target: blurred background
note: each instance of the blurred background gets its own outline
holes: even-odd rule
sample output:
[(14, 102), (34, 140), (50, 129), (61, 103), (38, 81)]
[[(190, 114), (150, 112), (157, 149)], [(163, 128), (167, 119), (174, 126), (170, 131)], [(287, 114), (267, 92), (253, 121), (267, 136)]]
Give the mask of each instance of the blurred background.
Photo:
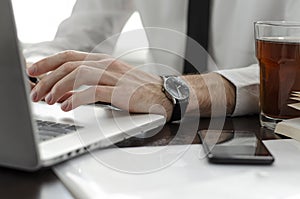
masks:
[(18, 35), (20, 40), (25, 43), (35, 43), (43, 41), (48, 41), (53, 39), (55, 35), (58, 25), (65, 19), (70, 16), (75, 0), (12, 0), (13, 6), (14, 8), (15, 18), (18, 30)]
[[(44, 41), (51, 41), (54, 37), (56, 33), (57, 28), (62, 21), (71, 15), (73, 6), (77, 0), (12, 0), (19, 39), (22, 43), (27, 44), (36, 43)], [(138, 12), (135, 12), (128, 21), (124, 27), (122, 32), (143, 28), (140, 16)], [(148, 57), (148, 53), (142, 51), (138, 56), (134, 55), (124, 57), (125, 60), (131, 63), (140, 64), (145, 62)], [(127, 49), (130, 49), (130, 42), (122, 41), (122, 35), (118, 40), (115, 51), (117, 55), (122, 52), (126, 52)], [(144, 34), (144, 41), (147, 46), (148, 44), (147, 37)]]

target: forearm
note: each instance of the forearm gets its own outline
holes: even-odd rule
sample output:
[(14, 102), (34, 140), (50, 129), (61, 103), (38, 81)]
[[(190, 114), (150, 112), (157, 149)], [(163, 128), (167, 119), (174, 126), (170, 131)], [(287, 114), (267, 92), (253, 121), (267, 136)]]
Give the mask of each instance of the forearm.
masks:
[(199, 111), (201, 117), (219, 116), (230, 115), (234, 111), (235, 103), (235, 87), (227, 80), (220, 75), (216, 73), (207, 73), (209, 74), (197, 75), (193, 75), (183, 76), (183, 77), (189, 85), (191, 94), (189, 104), (187, 108), (187, 113), (192, 115), (199, 114)]

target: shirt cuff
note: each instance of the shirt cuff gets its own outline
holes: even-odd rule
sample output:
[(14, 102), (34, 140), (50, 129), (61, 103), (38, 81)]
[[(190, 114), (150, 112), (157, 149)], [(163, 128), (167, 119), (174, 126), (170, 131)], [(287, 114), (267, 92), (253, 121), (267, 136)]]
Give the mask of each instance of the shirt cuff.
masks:
[(258, 64), (254, 64), (252, 65), (244, 68), (232, 69), (216, 71), (216, 73), (220, 74), (234, 85), (236, 89), (236, 102), (234, 111), (232, 115), (233, 116), (238, 116), (250, 114), (257, 114), (259, 111), (259, 68)]

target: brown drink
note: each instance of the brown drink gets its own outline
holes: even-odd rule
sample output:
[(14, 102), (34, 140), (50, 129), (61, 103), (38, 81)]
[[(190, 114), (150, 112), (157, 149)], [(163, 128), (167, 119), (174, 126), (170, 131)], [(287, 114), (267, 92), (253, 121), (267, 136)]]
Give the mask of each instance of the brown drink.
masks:
[(287, 106), (287, 104), (298, 102), (290, 99), (292, 91), (300, 91), (300, 38), (285, 37), (266, 37), (256, 40), (256, 52), (260, 67), (260, 93), (261, 113), (268, 117), (279, 119), (286, 119), (300, 116), (300, 112)]

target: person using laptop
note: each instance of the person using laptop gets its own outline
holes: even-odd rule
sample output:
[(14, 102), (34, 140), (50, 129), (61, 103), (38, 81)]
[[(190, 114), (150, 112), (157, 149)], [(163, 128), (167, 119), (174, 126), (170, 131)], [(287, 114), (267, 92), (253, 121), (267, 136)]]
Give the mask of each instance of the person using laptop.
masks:
[[(220, 110), (224, 110), (216, 115), (225, 114), (234, 116), (254, 113), (258, 113), (258, 86), (259, 82), (258, 67), (255, 56), (254, 49), (253, 22), (259, 20), (300, 20), (300, 13), (295, 9), (299, 6), (300, 2), (295, 0), (282, 1), (278, 0), (271, 0), (263, 1), (257, 0), (238, 2), (234, 0), (225, 1), (221, 0), (204, 1), (192, 0), (157, 0), (149, 1), (115, 0), (110, 1), (100, 0), (87, 1), (78, 0), (70, 18), (63, 22), (60, 26), (54, 41), (38, 44), (24, 51), (27, 57), (45, 57), (28, 69), (28, 74), (32, 76), (46, 75), (33, 89), (31, 95), (33, 101), (38, 101), (44, 98), (48, 104), (52, 104), (63, 98), (62, 109), (68, 111), (81, 105), (99, 101), (107, 102), (131, 112), (156, 113), (165, 115), (170, 120), (179, 120), (182, 112), (191, 112), (200, 109), (201, 116), (210, 116), (212, 103)], [(100, 43), (108, 37), (120, 32), (124, 24), (134, 11), (139, 11), (145, 27), (157, 27), (166, 28), (185, 33), (203, 46), (209, 53), (216, 64), (222, 70), (213, 71), (204, 63), (200, 66), (196, 66), (196, 70), (183, 60), (172, 57), (166, 61), (165, 57), (161, 56), (155, 57), (158, 62), (175, 68), (178, 72), (190, 74), (206, 71), (210, 73), (172, 77), (161, 77), (143, 72), (129, 65), (102, 54), (86, 54), (78, 51), (97, 51), (105, 53), (105, 49), (93, 49)], [(159, 35), (148, 35), (149, 42), (152, 43), (169, 41), (168, 39)], [(189, 55), (189, 43), (184, 41), (173, 42), (177, 49), (185, 50)], [(96, 63), (82, 65), (77, 64), (93, 56), (98, 57)], [(87, 84), (92, 86), (84, 91), (74, 92), (73, 87), (77, 83), (77, 87)], [(103, 63), (109, 66), (103, 69)], [(113, 48), (113, 44), (106, 49)], [(78, 50), (76, 51), (63, 51), (65, 50)], [(173, 86), (173, 90), (169, 88)]]
[[(28, 74), (32, 76), (38, 76), (53, 71), (42, 79), (31, 91), (31, 99), (35, 102), (45, 99), (48, 104), (52, 105), (58, 101), (62, 101), (61, 108), (65, 111), (69, 111), (81, 105), (93, 103), (98, 101), (103, 102), (110, 103), (119, 108), (136, 113), (151, 113), (164, 115), (168, 121), (175, 118), (181, 118), (180, 111), (174, 112), (174, 107), (179, 105), (180, 107), (184, 105), (184, 112), (193, 112), (201, 103), (200, 110), (202, 116), (210, 116), (211, 100), (204, 99), (210, 95), (213, 99), (220, 98), (219, 101), (224, 101), (224, 97), (217, 94), (222, 93), (223, 85), (227, 94), (227, 114), (232, 112), (234, 105), (234, 89), (229, 82), (225, 80), (218, 74), (214, 73), (203, 75), (191, 75), (179, 77), (168, 77), (178, 80), (175, 91), (182, 99), (179, 99), (179, 104), (172, 104), (172, 97), (168, 97), (168, 91), (172, 94), (165, 86), (166, 91), (162, 90), (165, 80), (159, 76), (144, 72), (114, 58), (109, 58), (102, 54), (90, 54), (89, 59), (94, 60), (97, 56), (99, 61), (88, 61), (86, 53), (73, 51), (66, 51), (46, 58), (36, 63), (28, 69)], [(90, 85), (90, 87), (82, 91), (72, 91), (84, 85)], [(216, 92), (208, 94), (209, 90), (213, 90)], [(84, 59), (84, 65), (79, 64)], [(73, 62), (69, 63), (71, 56)], [(188, 100), (187, 105), (183, 100)], [(225, 105), (220, 102), (219, 106)], [(183, 99), (185, 95), (186, 99)]]
[(100, 106), (80, 106), (76, 110), (69, 112), (62, 111), (59, 105), (50, 106), (44, 102), (36, 103), (32, 103), (29, 97), (30, 89), (28, 82), (28, 77), (25, 71), (25, 64), (18, 39), (17, 34), (11, 0), (2, 0), (0, 3), (0, 24), (2, 28), (0, 40), (0, 70), (1, 80), (0, 89), (3, 94), (1, 98), (0, 108), (4, 114), (1, 115), (0, 152), (0, 166), (32, 171), (36, 170), (42, 167), (48, 167), (73, 157), (87, 152), (97, 148), (105, 148), (123, 140), (160, 127), (165, 124), (165, 119), (162, 115), (146, 114), (128, 114), (127, 112), (116, 109)]

